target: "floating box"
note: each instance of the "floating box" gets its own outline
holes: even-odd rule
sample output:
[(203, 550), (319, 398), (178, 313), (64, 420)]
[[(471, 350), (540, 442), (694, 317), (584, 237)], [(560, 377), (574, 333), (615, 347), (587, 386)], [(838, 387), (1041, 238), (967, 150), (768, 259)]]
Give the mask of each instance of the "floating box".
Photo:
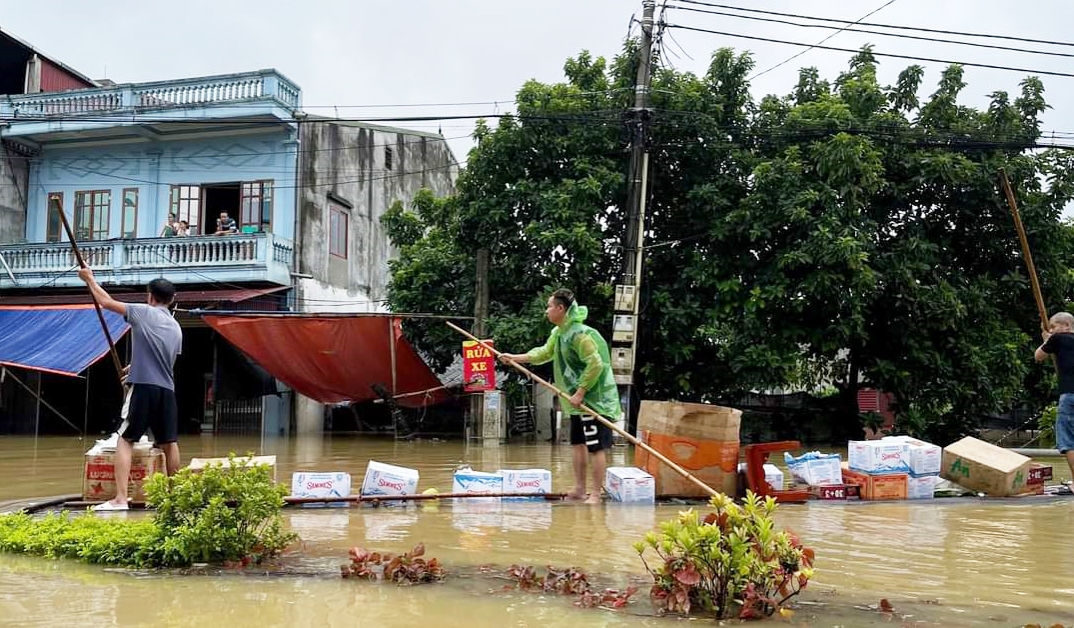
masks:
[(416, 493), (420, 473), (415, 469), (408, 468), (385, 464), (375, 461), (369, 461), (360, 494), (364, 496), (384, 496), (411, 495)]
[(931, 499), (934, 497), (936, 484), (939, 479), (939, 474), (920, 475), (912, 474), (907, 477), (907, 499)]
[(844, 483), (858, 485), (862, 500), (901, 500), (907, 498), (908, 474), (874, 474), (843, 468), (842, 473)]
[(1053, 468), (1049, 465), (1045, 465), (1041, 463), (1031, 462), (1028, 470), (1027, 483), (1031, 485), (1042, 484), (1047, 481), (1053, 479)]
[[(297, 472), (292, 475), (291, 495), (297, 497), (319, 497), (323, 498), (336, 497), (348, 497), (351, 490), (351, 476), (346, 473), (325, 473)], [(313, 503), (315, 504), (303, 504), (304, 507), (323, 506), (327, 504)], [(346, 502), (337, 502), (331, 505), (346, 505)]]
[[(235, 457), (235, 463), (247, 466), (266, 465), (270, 467), (273, 481), (276, 482), (276, 456)], [(207, 467), (211, 465), (219, 465), (225, 467), (231, 466), (229, 458), (223, 457), (218, 458), (193, 458), (188, 465), (189, 469), (194, 472), (200, 472)]]
[(997, 497), (1016, 495), (1029, 491), (1028, 478), (1032, 462), (1030, 458), (972, 437), (966, 437), (943, 449), (941, 477), (973, 491)]
[[(451, 492), (458, 494), (503, 494), (504, 478), (501, 474), (478, 472), (467, 468), (458, 470), (454, 473)], [(488, 498), (468, 498), (457, 500), (458, 502), (467, 501), (498, 501), (499, 497), (490, 497)]]
[[(114, 451), (102, 451), (96, 448), (86, 451), (83, 476), (83, 493), (82, 497), (84, 501), (107, 501), (116, 497), (116, 484), (114, 472)], [(165, 471), (165, 461), (163, 452), (158, 449), (136, 447), (133, 451), (128, 489), (128, 497), (132, 503), (145, 504), (144, 483), (147, 478), (156, 473)]]
[[(763, 465), (765, 480), (774, 490), (784, 490), (784, 485), (785, 479), (784, 474), (776, 465), (769, 463)], [(743, 462), (738, 464), (738, 472), (745, 473), (747, 469), (747, 463)]]
[(852, 484), (834, 484), (836, 485), (813, 486), (809, 488), (810, 495), (819, 500), (834, 501), (840, 501), (860, 497), (859, 486)]
[(905, 442), (888, 440), (875, 440), (871, 441), (848, 441), (848, 457), (849, 469), (872, 474), (910, 473), (910, 454), (909, 447)]
[(798, 481), (810, 486), (838, 485), (844, 483), (841, 472), (841, 462), (839, 454), (821, 454), (817, 452), (811, 452), (795, 458), (785, 451), (784, 460), (793, 477)]
[(882, 438), (882, 441), (900, 442), (908, 446), (909, 452), (908, 466), (911, 474), (920, 476), (937, 474), (941, 471), (942, 459), (942, 447), (906, 436), (890, 436)]
[(611, 499), (618, 502), (632, 502), (655, 503), (655, 480), (651, 475), (644, 471), (635, 467), (609, 467), (606, 471), (604, 486)]
[[(552, 481), (551, 472), (544, 469), (524, 469), (520, 470), (498, 470), (496, 473), (503, 477), (503, 493), (522, 493), (538, 495), (547, 494), (551, 492)], [(529, 500), (534, 498), (519, 497), (517, 498), (504, 498), (514, 500)]]

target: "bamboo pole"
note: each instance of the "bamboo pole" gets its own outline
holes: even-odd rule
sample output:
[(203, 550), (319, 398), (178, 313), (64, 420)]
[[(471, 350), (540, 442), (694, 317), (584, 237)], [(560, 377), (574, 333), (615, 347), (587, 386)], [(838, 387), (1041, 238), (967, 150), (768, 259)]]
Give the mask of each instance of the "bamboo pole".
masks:
[[(96, 313), (109, 347), (110, 353), (116, 370), (122, 397), (125, 393), (122, 382), (123, 374), (123, 366), (116, 350), (114, 342), (104, 317), (102, 308), (93, 292), (89, 290)], [(80, 268), (87, 268), (87, 265), (78, 247), (77, 243), (62, 206), (57, 199), (53, 199), (52, 202), (60, 218), (63, 227), (70, 241), (73, 253)]]
[(1001, 168), (999, 172), (1000, 183), (1004, 192), (1017, 230), (1033, 293), (1038, 309), (1041, 320), (1042, 331), (1049, 332), (1049, 321), (1046, 308), (1044, 303), (1038, 278), (1025, 231), (1022, 223), (1014, 194), (1005, 170)]
[[(718, 495), (717, 491), (703, 482), (650, 446), (635, 437), (584, 404), (578, 407), (610, 429), (618, 433), (634, 445), (643, 449), (665, 464), (674, 471), (706, 492), (711, 495)], [(554, 393), (562, 400), (569, 402), (570, 396), (555, 386), (512, 360), (507, 359), (506, 362), (534, 381), (542, 385)], [(503, 354), (471, 334), (448, 321), (447, 325), (469, 339), (478, 343), (500, 359)]]

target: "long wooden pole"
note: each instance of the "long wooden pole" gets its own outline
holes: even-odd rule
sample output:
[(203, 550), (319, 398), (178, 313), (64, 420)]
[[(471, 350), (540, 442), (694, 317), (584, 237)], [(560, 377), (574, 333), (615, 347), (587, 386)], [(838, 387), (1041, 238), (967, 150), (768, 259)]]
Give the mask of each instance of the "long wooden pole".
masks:
[[(125, 392), (122, 381), (123, 375), (123, 366), (116, 350), (114, 342), (103, 314), (102, 307), (91, 289), (90, 294), (99, 321), (108, 344), (110, 352), (117, 374), (121, 391), (121, 399)], [(75, 237), (69, 224), (62, 206), (57, 199), (52, 199), (53, 206), (59, 215), (63, 227), (70, 241), (73, 254), (80, 268), (86, 268), (87, 265), (78, 247)]]
[(1032, 290), (1036, 301), (1041, 321), (1042, 331), (1049, 331), (1047, 310), (1044, 303), (1038, 278), (1025, 231), (1020, 216), (1014, 194), (1005, 170), (1001, 168), (999, 172), (999, 178), (1009, 206), (1015, 224), (1031, 283)]
[[(632, 435), (587, 406), (583, 403), (579, 408), (610, 429), (618, 433), (634, 445), (643, 449), (665, 464), (674, 471), (712, 496), (720, 493), (706, 484), (653, 448)], [(561, 400), (569, 402), (570, 396), (552, 384), (510, 359), (505, 361), (529, 378), (545, 387), (557, 395)], [(502, 358), (503, 354), (483, 341), (449, 321), (447, 325), (469, 339), (476, 342), (497, 357)]]

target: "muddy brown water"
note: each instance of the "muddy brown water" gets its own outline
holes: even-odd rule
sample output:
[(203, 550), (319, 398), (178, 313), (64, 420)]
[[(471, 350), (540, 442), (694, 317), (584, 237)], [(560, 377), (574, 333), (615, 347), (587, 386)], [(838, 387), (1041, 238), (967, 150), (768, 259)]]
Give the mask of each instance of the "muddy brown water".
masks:
[[(683, 506), (652, 506), (519, 503), (502, 505), (427, 503), (402, 507), (287, 509), (284, 521), (304, 540), (280, 561), (289, 575), (232, 574), (179, 576), (111, 570), (73, 562), (0, 554), (0, 624), (19, 626), (412, 626), (425, 624), (474, 628), (513, 626), (674, 626), (677, 620), (655, 616), (645, 595), (645, 571), (631, 545), (659, 522), (673, 517)], [(783, 505), (777, 513), (778, 524), (795, 530), (817, 553), (817, 575), (803, 595), (791, 623), (815, 626), (1019, 626), (1029, 623), (1074, 625), (1074, 552), (1069, 541), (1074, 528), (1074, 499), (985, 501), (962, 498), (913, 502)], [(181, 443), (183, 460), (253, 451), (278, 456), (278, 481), (288, 481), (293, 470), (345, 471), (359, 481), (370, 458), (420, 469), (419, 491), (432, 486), (447, 492), (453, 469), (464, 462), (484, 471), (505, 467), (550, 468), (555, 490), (569, 490), (571, 479), (569, 449), (545, 444), (484, 448), (456, 442), (419, 441), (409, 444), (349, 437), (266, 440), (207, 437), (188, 437)], [(79, 492), (82, 455), (89, 445), (74, 438), (30, 438), (0, 437), (0, 501)], [(579, 567), (610, 588), (641, 581), (643, 591), (624, 612), (574, 608), (568, 598), (500, 590), (505, 582), (479, 574), (482, 564), (504, 569), (514, 563)], [(443, 584), (411, 587), (344, 581), (337, 576), (351, 546), (402, 552), (420, 541), (456, 575)], [(872, 608), (886, 597), (896, 610), (896, 618), (886, 617)], [(628, 448), (616, 448), (611, 463), (629, 465), (632, 455)], [(1053, 460), (1057, 480), (1069, 478), (1069, 471), (1059, 459)], [(788, 625), (787, 621), (774, 620), (751, 625)]]

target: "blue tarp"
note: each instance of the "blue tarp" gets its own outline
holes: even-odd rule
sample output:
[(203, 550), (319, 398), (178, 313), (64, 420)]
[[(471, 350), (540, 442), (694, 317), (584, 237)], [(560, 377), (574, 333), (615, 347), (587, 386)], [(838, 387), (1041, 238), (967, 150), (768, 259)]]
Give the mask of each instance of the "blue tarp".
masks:
[[(107, 354), (110, 349), (94, 308), (91, 304), (90, 305), (33, 307), (0, 306), (0, 364), (10, 366), (71, 376), (78, 375)], [(114, 342), (129, 330), (129, 326), (120, 315), (104, 310), (103, 314)]]

